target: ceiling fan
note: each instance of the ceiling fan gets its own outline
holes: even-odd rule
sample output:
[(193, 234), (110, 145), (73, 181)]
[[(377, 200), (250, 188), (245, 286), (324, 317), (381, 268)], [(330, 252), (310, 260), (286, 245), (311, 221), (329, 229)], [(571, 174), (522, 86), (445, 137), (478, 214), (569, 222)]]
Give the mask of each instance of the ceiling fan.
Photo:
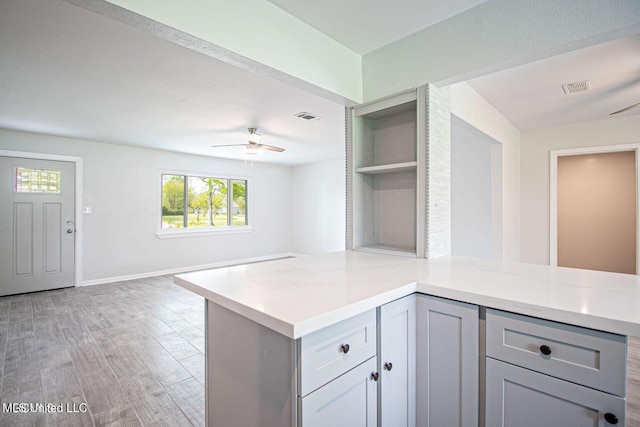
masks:
[(636, 103), (638, 104), (635, 104), (617, 111), (610, 113), (610, 115), (614, 115), (620, 113), (636, 108), (640, 107), (640, 103)]
[(246, 144), (238, 144), (216, 145), (212, 146), (213, 148), (220, 147), (241, 146), (245, 146), (245, 154), (252, 155), (257, 155), (262, 150), (266, 150), (278, 152), (282, 152), (286, 150), (283, 148), (259, 143), (261, 135), (257, 133), (257, 128), (248, 128), (249, 134), (249, 142)]

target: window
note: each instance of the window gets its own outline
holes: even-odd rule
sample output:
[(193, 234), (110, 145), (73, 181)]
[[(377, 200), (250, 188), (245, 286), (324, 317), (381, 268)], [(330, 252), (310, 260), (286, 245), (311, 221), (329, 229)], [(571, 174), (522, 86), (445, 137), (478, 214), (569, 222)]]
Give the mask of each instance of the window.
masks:
[(243, 180), (203, 176), (192, 176), (172, 174), (162, 174), (162, 210), (161, 229), (209, 227), (223, 227), (244, 226), (248, 225), (247, 206), (246, 198), (247, 192), (247, 181)]
[(32, 169), (17, 167), (15, 169), (15, 180), (14, 191), (17, 193), (37, 193), (60, 194), (60, 170), (54, 170)]

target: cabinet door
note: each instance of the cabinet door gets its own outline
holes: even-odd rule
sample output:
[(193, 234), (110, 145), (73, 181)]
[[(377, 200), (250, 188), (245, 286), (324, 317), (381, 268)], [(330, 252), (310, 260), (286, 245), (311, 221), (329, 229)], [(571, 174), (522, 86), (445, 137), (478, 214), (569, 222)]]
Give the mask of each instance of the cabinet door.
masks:
[(379, 389), (379, 418), (381, 427), (414, 427), (416, 423), (415, 391), (416, 383), (415, 359), (416, 351), (416, 298), (414, 294), (382, 306), (380, 310), (379, 364), (378, 370), (380, 374)]
[(377, 372), (376, 358), (374, 357), (306, 396), (300, 399), (300, 418), (302, 427), (376, 427), (377, 421), (377, 382), (372, 378), (372, 374)]
[(439, 298), (422, 295), (417, 295), (417, 425), (427, 427), (465, 427), (478, 425), (479, 371), (479, 315), (477, 306)]
[(612, 425), (625, 426), (625, 402), (622, 398), (492, 359), (486, 358), (486, 426), (527, 427), (552, 426), (573, 427), (594, 426), (603, 427)]

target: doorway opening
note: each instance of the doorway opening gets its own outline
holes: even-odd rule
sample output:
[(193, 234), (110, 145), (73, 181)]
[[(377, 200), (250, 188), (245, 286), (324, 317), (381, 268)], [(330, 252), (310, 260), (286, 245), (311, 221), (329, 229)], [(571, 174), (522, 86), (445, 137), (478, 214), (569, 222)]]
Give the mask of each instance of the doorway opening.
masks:
[(457, 256), (467, 256), (498, 259), (502, 258), (502, 231), (503, 227), (502, 210), (502, 144), (452, 113), (451, 118), (451, 254)]
[(640, 237), (638, 230), (638, 152), (640, 144), (551, 151), (550, 226), (550, 265), (631, 274), (638, 274), (639, 259), (638, 244)]

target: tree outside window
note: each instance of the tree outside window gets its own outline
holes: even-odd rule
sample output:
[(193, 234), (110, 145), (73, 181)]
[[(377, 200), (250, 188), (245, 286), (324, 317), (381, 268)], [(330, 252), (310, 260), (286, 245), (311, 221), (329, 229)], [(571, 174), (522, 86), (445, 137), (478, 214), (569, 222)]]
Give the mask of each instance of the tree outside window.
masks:
[[(246, 200), (247, 181), (224, 178), (162, 174), (162, 229), (190, 227), (202, 227), (239, 226), (248, 224)], [(227, 190), (231, 188), (231, 193)]]
[(248, 223), (246, 200), (246, 181), (233, 180), (232, 183), (233, 194), (232, 196), (233, 206), (233, 210), (232, 225), (247, 225)]

